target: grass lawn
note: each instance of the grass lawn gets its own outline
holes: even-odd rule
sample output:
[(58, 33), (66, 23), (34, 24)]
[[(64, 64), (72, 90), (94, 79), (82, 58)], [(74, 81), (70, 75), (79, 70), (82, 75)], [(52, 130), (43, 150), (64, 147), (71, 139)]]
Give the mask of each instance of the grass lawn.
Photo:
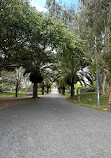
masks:
[[(13, 92), (7, 92), (5, 93), (0, 93), (0, 98), (8, 98), (15, 97), (15, 93)], [(18, 97), (22, 97), (26, 95), (28, 93), (22, 92), (20, 93), (18, 93)], [(42, 92), (38, 92), (38, 95), (42, 95)]]
[[(15, 97), (15, 93), (13, 92), (7, 92), (5, 93), (0, 93), (0, 98), (6, 98)], [(25, 95), (27, 93), (23, 92), (22, 93), (18, 93), (18, 97), (21, 97)]]
[(110, 106), (106, 103), (108, 103), (108, 96), (100, 96), (100, 106), (97, 106), (97, 94), (94, 92), (90, 92), (88, 93), (80, 94), (80, 95), (73, 97), (75, 98), (68, 97), (67, 100), (72, 103), (82, 106), (94, 109), (99, 110), (110, 112)]

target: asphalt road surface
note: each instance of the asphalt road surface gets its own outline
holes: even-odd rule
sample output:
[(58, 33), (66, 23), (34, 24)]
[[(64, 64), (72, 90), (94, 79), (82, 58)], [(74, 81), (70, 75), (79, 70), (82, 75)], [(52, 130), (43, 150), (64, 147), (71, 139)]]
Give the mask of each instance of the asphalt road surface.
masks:
[(111, 114), (109, 113), (86, 108), (72, 104), (66, 101), (65, 98), (56, 94), (57, 95), (45, 95), (44, 97), (32, 102), (23, 103), (0, 110), (0, 158), (111, 158)]

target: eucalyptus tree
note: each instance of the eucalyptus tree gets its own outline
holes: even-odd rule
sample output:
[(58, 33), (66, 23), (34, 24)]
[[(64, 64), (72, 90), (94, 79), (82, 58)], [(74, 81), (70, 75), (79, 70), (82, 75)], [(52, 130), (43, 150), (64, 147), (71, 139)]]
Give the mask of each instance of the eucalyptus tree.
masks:
[(90, 63), (90, 67), (91, 73), (92, 71), (94, 76), (95, 74), (96, 64), (98, 67), (99, 73), (100, 87), (100, 91), (101, 95), (104, 95), (104, 89), (107, 76), (108, 76), (106, 72), (107, 72), (109, 66), (106, 63), (104, 59), (105, 54), (108, 54), (107, 47), (109, 44), (109, 36), (111, 28), (110, 25), (111, 27), (110, 18), (111, 20), (110, 11), (110, 4), (111, 6), (110, 0), (104, 1), (106, 0), (90, 0), (92, 1), (87, 0), (83, 1), (84, 0), (80, 0), (82, 3), (80, 11), (78, 14), (78, 24), (79, 34), (82, 39), (86, 40), (86, 55), (89, 59)]
[(108, 99), (108, 104), (110, 104), (111, 96), (111, 47), (109, 48), (110, 47), (107, 48), (108, 52), (109, 53), (105, 54), (104, 58), (107, 66), (108, 68), (106, 74), (107, 72), (107, 80), (109, 88), (108, 89), (109, 94)]
[(60, 2), (55, 1), (57, 0), (47, 0), (46, 2), (46, 6), (48, 10), (48, 15), (54, 20), (52, 21), (57, 21), (55, 22), (59, 21), (63, 22), (66, 26), (66, 27), (70, 29), (70, 31), (74, 33), (75, 31), (76, 21), (76, 17), (75, 6), (73, 5), (68, 6), (62, 3), (62, 1)]

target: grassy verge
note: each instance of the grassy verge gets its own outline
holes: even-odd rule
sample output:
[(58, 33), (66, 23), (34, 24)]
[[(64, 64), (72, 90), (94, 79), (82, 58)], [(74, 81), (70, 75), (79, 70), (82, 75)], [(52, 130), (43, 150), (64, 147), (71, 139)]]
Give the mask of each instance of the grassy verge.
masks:
[[(0, 98), (8, 98), (15, 97), (15, 93), (13, 92), (7, 92), (5, 93), (0, 93)], [(22, 92), (20, 93), (18, 93), (18, 97), (22, 97), (26, 95), (28, 93)], [(38, 92), (38, 95), (42, 95), (42, 92)]]
[(67, 100), (68, 101), (77, 105), (78, 105), (94, 109), (99, 110), (110, 112), (110, 106), (107, 104), (108, 100), (108, 96), (100, 96), (100, 106), (97, 106), (97, 94), (94, 92), (90, 92), (88, 93), (80, 94), (80, 95), (73, 97), (75, 98), (68, 97)]
[[(0, 98), (6, 98), (15, 97), (15, 93), (13, 92), (7, 92), (5, 93), (0, 93)], [(24, 95), (27, 93), (24, 92), (20, 93), (18, 93), (18, 97), (26, 96)]]

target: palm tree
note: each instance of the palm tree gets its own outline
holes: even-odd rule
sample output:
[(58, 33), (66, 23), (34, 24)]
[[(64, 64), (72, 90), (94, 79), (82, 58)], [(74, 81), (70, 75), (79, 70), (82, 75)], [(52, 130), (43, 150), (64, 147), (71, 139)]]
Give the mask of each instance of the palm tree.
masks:
[(91, 74), (87, 71), (84, 70), (84, 69), (87, 65), (86, 58), (85, 60), (84, 54), (78, 46), (78, 48), (76, 47), (72, 52), (68, 52), (66, 56), (63, 57), (60, 64), (61, 64), (61, 68), (63, 72), (63, 74), (65, 81), (69, 86), (70, 84), (71, 93), (71, 97), (74, 97), (75, 93), (74, 95), (74, 83), (75, 85), (78, 81), (82, 84), (84, 83), (86, 86), (87, 82), (86, 82), (88, 79), (89, 83), (89, 84), (93, 84), (92, 78)]

